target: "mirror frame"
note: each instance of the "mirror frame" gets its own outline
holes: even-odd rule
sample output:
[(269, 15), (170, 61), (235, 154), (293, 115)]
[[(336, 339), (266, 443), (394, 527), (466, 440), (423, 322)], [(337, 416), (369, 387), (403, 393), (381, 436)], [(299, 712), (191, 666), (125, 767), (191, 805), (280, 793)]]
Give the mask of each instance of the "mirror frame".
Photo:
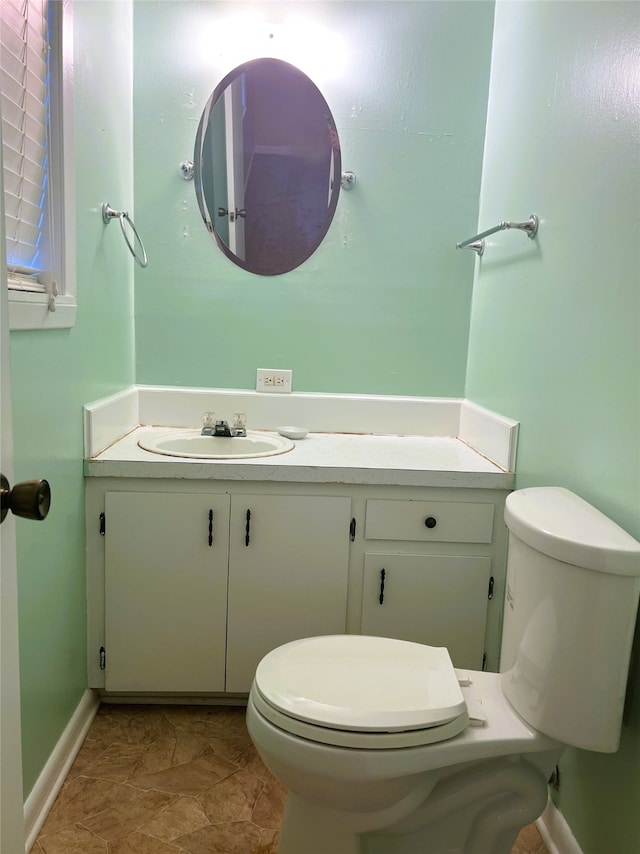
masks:
[[(326, 100), (314, 82), (305, 73), (295, 66), (282, 60), (271, 57), (261, 57), (241, 64), (230, 71), (215, 88), (206, 104), (201, 117), (196, 135), (194, 150), (194, 185), (199, 208), (206, 228), (213, 237), (223, 254), (236, 265), (256, 275), (271, 276), (283, 274), (295, 269), (309, 259), (317, 250), (326, 236), (334, 217), (341, 187), (342, 163), (340, 142), (335, 121)], [(311, 249), (303, 257), (297, 258), (290, 264), (274, 269), (265, 264), (264, 268), (259, 270), (252, 269), (248, 263), (232, 252), (219, 234), (204, 195), (202, 175), (203, 150), (209, 123), (214, 107), (230, 84), (248, 71), (266, 62), (287, 68), (314, 88), (324, 109), (333, 157), (333, 185), (330, 189), (330, 197), (323, 225), (319, 228)]]

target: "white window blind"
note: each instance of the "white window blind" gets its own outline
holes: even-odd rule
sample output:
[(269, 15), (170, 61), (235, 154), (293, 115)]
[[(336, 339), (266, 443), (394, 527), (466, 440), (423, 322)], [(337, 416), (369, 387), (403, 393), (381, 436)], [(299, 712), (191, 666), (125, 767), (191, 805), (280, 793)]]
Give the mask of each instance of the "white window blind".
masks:
[(2, 122), (7, 266), (11, 285), (34, 291), (44, 290), (49, 268), (49, 247), (51, 240), (47, 227), (52, 217), (45, 215), (49, 204), (47, 172), (48, 152), (48, 53), (47, 0), (0, 0), (0, 85), (2, 96)]
[(5, 191), (2, 198), (7, 237), (6, 253), (9, 289), (9, 320), (11, 330), (67, 328), (74, 325), (76, 312), (74, 170), (73, 123), (73, 0), (0, 0), (0, 95), (2, 106), (2, 154)]

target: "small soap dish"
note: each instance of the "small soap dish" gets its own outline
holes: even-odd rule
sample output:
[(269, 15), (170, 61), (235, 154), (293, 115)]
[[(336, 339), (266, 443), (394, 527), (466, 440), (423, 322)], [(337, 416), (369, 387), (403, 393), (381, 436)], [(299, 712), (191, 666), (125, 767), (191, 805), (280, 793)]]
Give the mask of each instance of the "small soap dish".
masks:
[(275, 428), (279, 434), (284, 437), (294, 440), (304, 439), (310, 431), (306, 428), (295, 426), (283, 426)]

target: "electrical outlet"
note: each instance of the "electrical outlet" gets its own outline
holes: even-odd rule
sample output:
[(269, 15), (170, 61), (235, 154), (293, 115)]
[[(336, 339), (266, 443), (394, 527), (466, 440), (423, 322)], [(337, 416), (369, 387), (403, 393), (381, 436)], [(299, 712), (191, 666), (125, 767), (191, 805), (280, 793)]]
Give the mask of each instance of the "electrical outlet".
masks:
[(292, 371), (288, 369), (257, 369), (256, 390), (259, 392), (282, 393), (290, 393), (292, 389)]

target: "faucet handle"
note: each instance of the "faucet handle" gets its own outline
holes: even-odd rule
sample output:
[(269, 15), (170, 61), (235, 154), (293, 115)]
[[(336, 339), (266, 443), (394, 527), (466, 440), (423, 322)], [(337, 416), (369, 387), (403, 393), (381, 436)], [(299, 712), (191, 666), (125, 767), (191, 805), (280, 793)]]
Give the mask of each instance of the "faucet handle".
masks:
[(245, 413), (233, 413), (233, 427), (237, 429), (246, 429), (246, 424), (247, 418)]
[(203, 428), (203, 433), (211, 433), (214, 431), (216, 422), (216, 412), (208, 411), (203, 413), (202, 419), (203, 423), (202, 430)]
[(246, 436), (246, 415), (243, 413), (234, 413), (232, 423), (232, 430), (235, 436)]

